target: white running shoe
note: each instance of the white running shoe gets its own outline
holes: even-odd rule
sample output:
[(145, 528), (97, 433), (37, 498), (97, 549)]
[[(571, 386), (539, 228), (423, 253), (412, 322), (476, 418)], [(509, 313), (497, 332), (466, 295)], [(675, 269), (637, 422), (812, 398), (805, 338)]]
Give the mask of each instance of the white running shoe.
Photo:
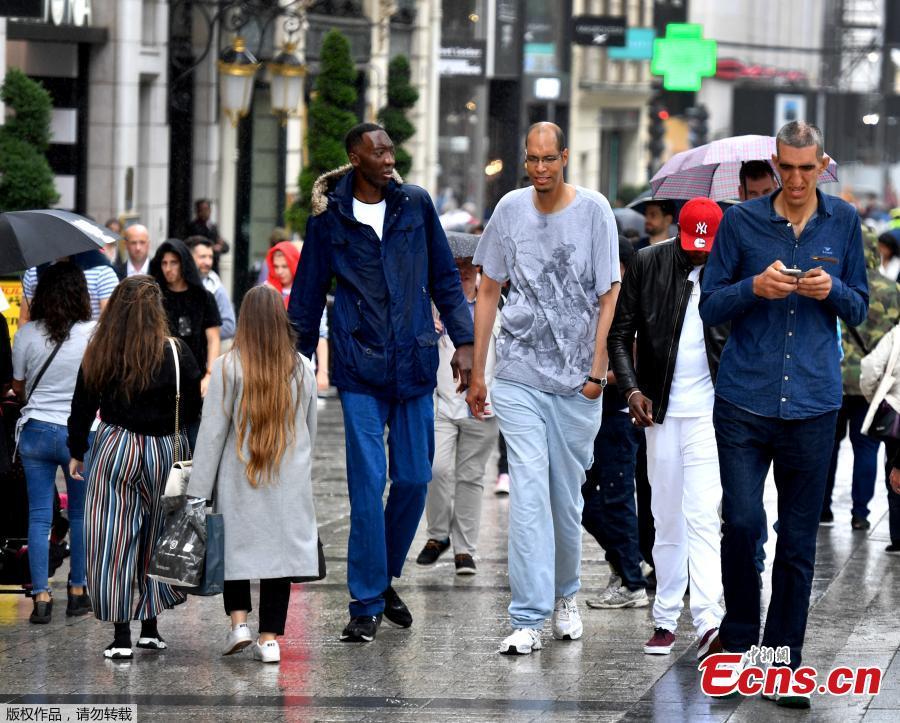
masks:
[(252, 637), (250, 629), (247, 623), (240, 623), (230, 630), (227, 636), (225, 645), (222, 654), (226, 656), (239, 652), (252, 644)]
[(278, 663), (280, 660), (280, 648), (277, 640), (271, 640), (261, 644), (258, 640), (254, 645), (253, 643), (253, 659), (266, 663)]
[(635, 591), (631, 591), (623, 585), (610, 592), (602, 594), (597, 600), (587, 600), (587, 605), (592, 608), (609, 609), (617, 609), (635, 607), (645, 607), (649, 605), (649, 599), (644, 588), (639, 588)]
[(503, 640), (498, 650), (499, 654), (510, 655), (527, 655), (542, 648), (541, 632), (537, 629), (527, 628), (520, 628), (515, 630), (512, 634)]
[(602, 606), (601, 602), (613, 595), (622, 584), (622, 580), (615, 572), (611, 572), (608, 578), (607, 587), (599, 594), (597, 598), (586, 600), (588, 607), (595, 608), (603, 607)]
[(510, 479), (509, 475), (506, 473), (499, 473), (497, 479), (494, 494), (504, 496), (509, 495)]
[(551, 620), (552, 635), (556, 640), (577, 640), (583, 635), (583, 626), (575, 595), (567, 597), (557, 598)]
[(642, 560), (640, 563), (640, 569), (643, 576), (646, 577), (650, 575), (654, 570), (653, 566), (646, 562)]

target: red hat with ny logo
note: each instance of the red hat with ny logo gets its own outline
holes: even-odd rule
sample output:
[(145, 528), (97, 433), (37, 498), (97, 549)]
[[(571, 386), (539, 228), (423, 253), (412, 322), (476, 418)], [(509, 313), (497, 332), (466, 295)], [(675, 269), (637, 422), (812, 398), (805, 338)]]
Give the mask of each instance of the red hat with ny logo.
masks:
[(723, 212), (717, 203), (709, 198), (703, 197), (690, 199), (682, 208), (678, 220), (681, 247), (687, 251), (700, 251), (710, 253), (719, 224), (723, 216)]

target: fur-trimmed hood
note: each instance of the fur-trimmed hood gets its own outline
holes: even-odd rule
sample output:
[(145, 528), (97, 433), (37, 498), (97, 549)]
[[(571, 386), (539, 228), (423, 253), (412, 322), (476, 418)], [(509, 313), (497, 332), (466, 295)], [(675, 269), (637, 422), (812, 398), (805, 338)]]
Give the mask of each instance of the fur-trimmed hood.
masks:
[[(338, 182), (349, 172), (353, 170), (352, 164), (348, 163), (344, 165), (327, 172), (319, 176), (314, 183), (311, 194), (311, 211), (313, 216), (318, 216), (325, 212), (328, 206), (328, 193), (333, 191)], [(402, 184), (403, 180), (395, 168), (392, 178), (398, 184)]]

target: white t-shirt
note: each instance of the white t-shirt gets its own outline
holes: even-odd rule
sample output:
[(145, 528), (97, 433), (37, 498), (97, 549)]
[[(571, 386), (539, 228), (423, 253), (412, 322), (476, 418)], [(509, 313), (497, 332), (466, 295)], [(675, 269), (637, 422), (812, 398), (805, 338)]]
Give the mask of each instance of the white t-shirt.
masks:
[(667, 415), (674, 417), (693, 417), (711, 414), (714, 401), (714, 389), (711, 378), (706, 350), (703, 324), (699, 314), (700, 286), (699, 280), (701, 267), (694, 267), (688, 278), (694, 283), (687, 307), (679, 341), (673, 378), (670, 390)]
[[(70, 412), (78, 372), (86, 347), (95, 327), (95, 321), (76, 323), (32, 393), (28, 403), (22, 411), (19, 428), (29, 419), (35, 419), (59, 425), (66, 426)], [(13, 379), (26, 381), (26, 393), (32, 390), (34, 379), (56, 346), (45, 334), (43, 322), (29, 322), (20, 328), (15, 337), (13, 349)]]
[(386, 209), (386, 202), (383, 200), (376, 204), (368, 204), (353, 198), (353, 210), (354, 216), (360, 223), (368, 225), (373, 229), (380, 240), (382, 236), (384, 220)]

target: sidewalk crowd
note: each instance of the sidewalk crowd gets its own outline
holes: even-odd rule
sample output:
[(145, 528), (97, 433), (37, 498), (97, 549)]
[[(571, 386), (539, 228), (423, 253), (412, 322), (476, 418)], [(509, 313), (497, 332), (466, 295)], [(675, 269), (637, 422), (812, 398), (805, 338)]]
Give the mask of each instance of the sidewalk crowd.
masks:
[[(372, 643), (383, 620), (409, 628), (415, 619), (396, 588), (422, 516), (428, 539), (414, 561), (429, 567), (451, 548), (456, 575), (476, 575), (485, 468), (500, 448), (496, 494), (509, 495), (509, 626), (497, 649), (503, 655), (530, 655), (552, 640), (566, 645), (584, 634), (579, 603), (583, 528), (602, 546), (610, 569), (608, 586), (585, 604), (604, 610), (652, 606), (650, 636), (634, 645), (648, 655), (670, 654), (687, 593), (698, 661), (718, 652), (743, 654), (730, 670), (737, 677), (758, 645), (789, 650), (790, 668), (801, 666), (819, 525), (833, 525), (832, 497), (839, 444), (849, 431), (853, 451), (852, 528), (866, 531), (881, 445), (884, 440), (892, 554), (900, 547), (900, 228), (877, 235), (861, 223), (856, 208), (816, 187), (829, 162), (817, 127), (795, 120), (779, 130), (773, 159), (743, 163), (728, 210), (709, 198), (645, 200), (646, 234), (621, 235), (609, 201), (599, 193), (564, 181), (569, 149), (558, 125), (536, 122), (523, 140), (528, 184), (503, 196), (483, 228), (469, 213), (468, 233), (451, 232), (424, 189), (404, 183), (395, 170), (394, 144), (382, 126), (363, 122), (346, 135), (347, 163), (316, 180), (303, 245), (275, 233), (257, 285), (235, 310), (215, 269), (229, 248), (210, 219), (210, 203), (200, 199), (189, 236), (152, 246), (147, 228), (134, 223), (123, 231), (126, 257), (113, 266), (97, 251), (25, 271), (22, 324), (11, 350), (5, 335), (0, 382), (24, 403), (15, 436), (27, 483), (32, 624), (48, 623), (54, 613), (47, 559), (58, 468), (66, 480), (71, 557), (66, 615), (92, 615), (113, 627), (105, 658), (132, 658), (131, 620), (141, 621), (138, 648), (165, 649), (158, 616), (187, 600), (184, 593), (147, 575), (165, 519), (163, 493), (173, 462), (194, 458), (187, 495), (207, 499), (225, 521), (223, 608), (230, 619), (222, 654), (250, 648), (255, 659), (277, 663), (293, 583), (320, 575), (320, 547), (311, 486), (318, 393), (335, 386), (342, 405), (351, 514), (347, 558), (348, 616), (340, 641)], [(777, 520), (767, 520), (761, 500), (771, 466), (778, 495)], [(250, 580), (260, 580), (258, 636), (249, 630)], [(766, 619), (761, 621), (762, 572), (771, 565), (772, 589)], [(779, 705), (809, 708), (809, 695), (775, 695)], [(770, 526), (778, 537), (773, 560), (763, 557)]]

